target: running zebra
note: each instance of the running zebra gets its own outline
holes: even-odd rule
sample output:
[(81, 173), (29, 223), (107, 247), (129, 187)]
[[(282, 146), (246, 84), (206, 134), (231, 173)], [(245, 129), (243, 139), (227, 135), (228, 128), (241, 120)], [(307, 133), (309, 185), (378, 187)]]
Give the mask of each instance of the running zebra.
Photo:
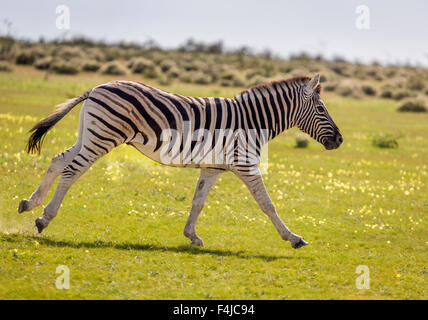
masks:
[(264, 213), (269, 217), (283, 239), (291, 242), (292, 248), (299, 248), (308, 244), (302, 237), (291, 232), (278, 215), (264, 185), (258, 165), (262, 146), (288, 128), (296, 126), (320, 143), (328, 150), (338, 148), (343, 140), (339, 130), (328, 113), (324, 103), (320, 97), (319, 74), (312, 78), (302, 77), (268, 83), (249, 88), (234, 98), (209, 98), (189, 97), (170, 93), (140, 83), (129, 81), (113, 81), (96, 87), (58, 106), (54, 112), (32, 128), (27, 147), (27, 153), (40, 152), (43, 140), (48, 131), (74, 107), (85, 100), (80, 113), (78, 139), (71, 148), (53, 158), (41, 184), (28, 200), (24, 199), (19, 204), (18, 212), (28, 211), (42, 204), (55, 178), (61, 176), (52, 199), (44, 209), (43, 216), (36, 219), (35, 224), (40, 234), (56, 215), (66, 193), (73, 183), (98, 159), (119, 145), (125, 143), (134, 147), (142, 153), (157, 162), (172, 166), (200, 168), (200, 173), (193, 199), (190, 214), (183, 233), (195, 245), (203, 246), (203, 241), (196, 233), (195, 226), (210, 189), (223, 171), (232, 171), (244, 182)]

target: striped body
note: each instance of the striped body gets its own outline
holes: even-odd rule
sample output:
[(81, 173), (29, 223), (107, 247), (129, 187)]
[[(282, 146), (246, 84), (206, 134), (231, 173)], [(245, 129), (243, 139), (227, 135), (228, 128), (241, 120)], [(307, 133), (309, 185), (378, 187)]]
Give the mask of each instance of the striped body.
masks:
[[(262, 146), (280, 133), (296, 124), (296, 119), (300, 114), (298, 100), (300, 87), (293, 82), (276, 83), (273, 87), (258, 87), (247, 90), (233, 99), (212, 97), (208, 98), (190, 97), (174, 94), (139, 83), (128, 81), (114, 81), (97, 87), (92, 90), (82, 109), (85, 131), (89, 135), (83, 144), (98, 154), (107, 153), (111, 148), (123, 143), (132, 145), (145, 155), (156, 161), (167, 165), (227, 169), (241, 165), (247, 166), (251, 163), (238, 163), (232, 156), (228, 156), (228, 161), (202, 161), (201, 151), (204, 147), (211, 150), (216, 143), (220, 143), (214, 134), (215, 130), (228, 130), (235, 132), (241, 130), (248, 139), (226, 142), (230, 145), (234, 142), (233, 149), (235, 156), (240, 150), (253, 150), (251, 159), (258, 163)], [(170, 146), (170, 141), (162, 141), (162, 132), (167, 129), (177, 130), (180, 142), (179, 153), (175, 152), (171, 160), (181, 159), (171, 163), (162, 160), (161, 152)], [(211, 141), (202, 143), (196, 139), (185, 142), (185, 127), (193, 138), (198, 136), (198, 130), (202, 129), (212, 133)], [(251, 137), (247, 134), (250, 130), (254, 133)], [(91, 139), (90, 135), (95, 136), (96, 140)], [(253, 147), (248, 149), (248, 144)]]

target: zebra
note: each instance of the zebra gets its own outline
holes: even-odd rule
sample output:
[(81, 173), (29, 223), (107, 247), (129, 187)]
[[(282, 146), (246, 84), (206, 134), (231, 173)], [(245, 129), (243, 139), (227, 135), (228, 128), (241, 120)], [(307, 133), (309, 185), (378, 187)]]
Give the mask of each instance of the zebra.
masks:
[[(98, 159), (123, 143), (134, 147), (144, 155), (157, 162), (178, 167), (200, 168), (200, 172), (193, 198), (190, 213), (184, 229), (184, 236), (190, 239), (192, 245), (203, 246), (203, 241), (196, 233), (196, 223), (210, 190), (222, 172), (231, 171), (242, 180), (263, 212), (269, 217), (282, 239), (290, 242), (292, 247), (296, 249), (308, 244), (302, 237), (290, 231), (279, 216), (262, 180), (262, 175), (258, 165), (261, 147), (284, 131), (295, 126), (323, 145), (326, 150), (337, 149), (343, 141), (340, 131), (330, 116), (320, 95), (321, 91), (320, 75), (312, 77), (299, 77), (266, 83), (248, 88), (233, 98), (213, 97), (206, 98), (185, 96), (168, 92), (137, 82), (121, 80), (113, 81), (95, 87), (61, 104), (46, 118), (40, 121), (30, 130), (31, 134), (25, 150), (29, 153), (39, 153), (45, 136), (49, 130), (80, 102), (85, 101), (80, 111), (79, 120), (78, 139), (72, 147), (52, 158), (50, 165), (40, 185), (30, 198), (21, 200), (17, 212), (29, 211), (42, 204), (54, 180), (60, 176), (54, 195), (43, 211), (43, 216), (36, 219), (35, 224), (40, 234), (55, 217), (66, 193), (73, 183)], [(189, 132), (194, 134), (200, 130), (210, 133), (218, 129), (240, 130), (245, 133), (255, 129), (256, 134), (245, 141), (234, 135), (229, 139), (211, 139), (230, 160), (217, 163), (210, 161), (167, 161), (162, 157), (169, 154), (180, 155), (182, 159), (189, 155), (200, 155), (202, 146), (193, 140), (184, 147), (184, 142), (176, 144), (178, 148), (171, 147), (172, 138), (163, 132), (173, 129), (183, 136), (186, 124)], [(247, 151), (251, 149), (251, 156), (239, 161), (236, 157), (240, 150)], [(227, 148), (233, 155), (225, 154)], [(207, 140), (206, 146), (212, 143)]]

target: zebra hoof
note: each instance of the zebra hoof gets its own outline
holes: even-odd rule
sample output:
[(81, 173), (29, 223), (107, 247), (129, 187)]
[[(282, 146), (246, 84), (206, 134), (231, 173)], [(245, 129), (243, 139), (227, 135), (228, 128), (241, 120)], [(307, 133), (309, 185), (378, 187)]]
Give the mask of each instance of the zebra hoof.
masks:
[(30, 210), (29, 209), (29, 201), (26, 199), (24, 199), (20, 201), (18, 209), (18, 213), (22, 213), (22, 212)]
[(39, 235), (42, 232), (45, 227), (42, 223), (41, 221), (43, 220), (41, 218), (37, 218), (35, 221), (35, 226), (37, 227)]
[(197, 237), (195, 238), (193, 238), (191, 242), (191, 246), (192, 245), (203, 247), (204, 245), (203, 240), (201, 238)]
[(293, 248), (296, 249), (300, 248), (309, 244), (309, 243), (304, 240), (301, 238), (300, 240), (293, 244), (292, 245)]

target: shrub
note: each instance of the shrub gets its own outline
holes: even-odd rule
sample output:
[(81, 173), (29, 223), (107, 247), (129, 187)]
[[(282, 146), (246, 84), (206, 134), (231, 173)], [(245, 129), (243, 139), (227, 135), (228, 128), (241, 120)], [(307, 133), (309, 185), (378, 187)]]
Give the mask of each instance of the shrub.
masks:
[(99, 70), (101, 66), (100, 63), (95, 60), (84, 60), (81, 65), (82, 70), (84, 71), (91, 72), (95, 72)]
[(396, 100), (401, 100), (405, 98), (413, 96), (414, 95), (410, 92), (406, 90), (400, 90), (396, 92), (395, 92), (393, 96), (393, 99)]
[(98, 62), (105, 61), (105, 56), (101, 49), (99, 48), (87, 48), (87, 50), (85, 50), (86, 56), (89, 60), (94, 60)]
[(52, 63), (52, 69), (55, 73), (62, 74), (77, 74), (79, 71), (77, 61), (73, 61), (57, 60)]
[(177, 67), (175, 66), (170, 69), (169, 69), (167, 73), (168, 77), (173, 78), (178, 78), (180, 76), (181, 70)]
[(367, 71), (367, 75), (368, 77), (378, 81), (382, 81), (384, 78), (379, 69), (376, 68), (372, 68)]
[(77, 47), (63, 47), (62, 49), (61, 47), (57, 55), (62, 60), (69, 61), (76, 58), (81, 59), (82, 57), (82, 53), (81, 48)]
[(257, 69), (253, 69), (255, 70), (251, 70), (247, 72), (245, 76), (246, 78), (246, 79), (250, 80), (250, 79), (255, 77), (258, 76), (262, 76), (262, 74), (261, 70)]
[(0, 36), (0, 60), (6, 60), (10, 61), (15, 59), (16, 57), (18, 47), (15, 42), (15, 41), (12, 37), (8, 36)]
[(237, 87), (242, 86), (244, 85), (244, 81), (240, 75), (235, 72), (225, 72), (227, 73), (223, 73), (220, 78), (221, 80), (220, 85), (223, 86), (228, 86)]
[(338, 86), (338, 84), (336, 83), (328, 83), (323, 85), (323, 90), (332, 92), (336, 90)]
[(204, 72), (198, 71), (193, 71), (189, 72), (185, 72), (181, 74), (180, 79), (182, 82), (189, 83), (204, 84), (208, 84), (212, 82), (212, 78), (207, 74), (202, 73)]
[(36, 60), (36, 56), (29, 50), (25, 50), (18, 53), (18, 54), (16, 57), (16, 64), (27, 65), (32, 65), (35, 61)]
[(349, 86), (340, 86), (337, 90), (338, 94), (345, 97), (350, 96), (353, 94), (353, 88), (352, 88)]
[(184, 63), (182, 66), (182, 67), (184, 70), (189, 72), (190, 71), (195, 71), (200, 70), (200, 66), (198, 64), (194, 63)]
[(213, 81), (212, 80), (211, 76), (202, 72), (195, 72), (194, 76), (193, 77), (193, 81), (191, 82), (198, 84), (209, 84)]
[(372, 144), (377, 147), (382, 148), (398, 148), (398, 141), (397, 141), (400, 136), (398, 135), (389, 134), (385, 134), (381, 133), (382, 134), (373, 135)]
[(260, 84), (265, 83), (268, 81), (267, 79), (260, 75), (257, 75), (249, 79), (247, 84), (248, 86), (252, 86)]
[(147, 71), (148, 70), (152, 71), (156, 68), (153, 62), (147, 59), (142, 57), (137, 57), (139, 58), (135, 58), (131, 59), (127, 66), (128, 68), (132, 70), (133, 73), (143, 73)]
[(142, 72), (142, 76), (145, 78), (152, 79), (158, 78), (160, 74), (160, 72), (158, 68), (152, 67), (154, 68), (147, 68)]
[(295, 147), (298, 148), (307, 148), (309, 144), (309, 139), (306, 135), (302, 134), (296, 134), (295, 139), (296, 144)]
[(170, 85), (172, 81), (172, 77), (171, 79), (168, 75), (162, 74), (161, 74), (158, 79), (159, 84), (164, 85)]
[(111, 61), (103, 66), (101, 69), (101, 73), (103, 74), (114, 75), (123, 75), (127, 73), (126, 70), (119, 62), (115, 61)]
[(386, 85), (382, 87), (380, 96), (383, 98), (387, 98), (389, 99), (393, 98), (394, 93), (393, 88), (393, 87), (389, 85)]
[(342, 76), (346, 77), (350, 75), (349, 74), (347, 64), (343, 63), (335, 63), (331, 65), (330, 68), (332, 71), (341, 76)]
[(412, 76), (408, 81), (407, 84), (407, 88), (411, 90), (421, 91), (422, 90), (425, 88), (425, 84), (423, 80), (416, 76)]
[(409, 100), (404, 103), (399, 107), (397, 109), (398, 112), (414, 112), (418, 113), (422, 112), (426, 112), (428, 111), (426, 107), (422, 101), (416, 100)]
[(374, 86), (368, 85), (363, 85), (361, 88), (364, 94), (368, 95), (369, 96), (375, 96), (376, 94), (376, 90), (372, 87)]
[(287, 64), (284, 64), (279, 66), (279, 71), (282, 73), (288, 73), (292, 71), (293, 69), (293, 67)]
[(163, 60), (160, 64), (160, 68), (162, 72), (166, 73), (167, 72), (173, 68), (176, 67), (176, 63), (172, 60)]
[(13, 70), (12, 66), (8, 63), (4, 62), (0, 62), (0, 72), (12, 72)]
[(325, 75), (321, 74), (320, 77), (320, 82), (322, 82), (323, 83), (327, 81), (327, 77)]
[(34, 63), (34, 67), (37, 69), (42, 70), (46, 70), (50, 68), (52, 63), (53, 59), (52, 57), (45, 57), (43, 58), (37, 59)]

